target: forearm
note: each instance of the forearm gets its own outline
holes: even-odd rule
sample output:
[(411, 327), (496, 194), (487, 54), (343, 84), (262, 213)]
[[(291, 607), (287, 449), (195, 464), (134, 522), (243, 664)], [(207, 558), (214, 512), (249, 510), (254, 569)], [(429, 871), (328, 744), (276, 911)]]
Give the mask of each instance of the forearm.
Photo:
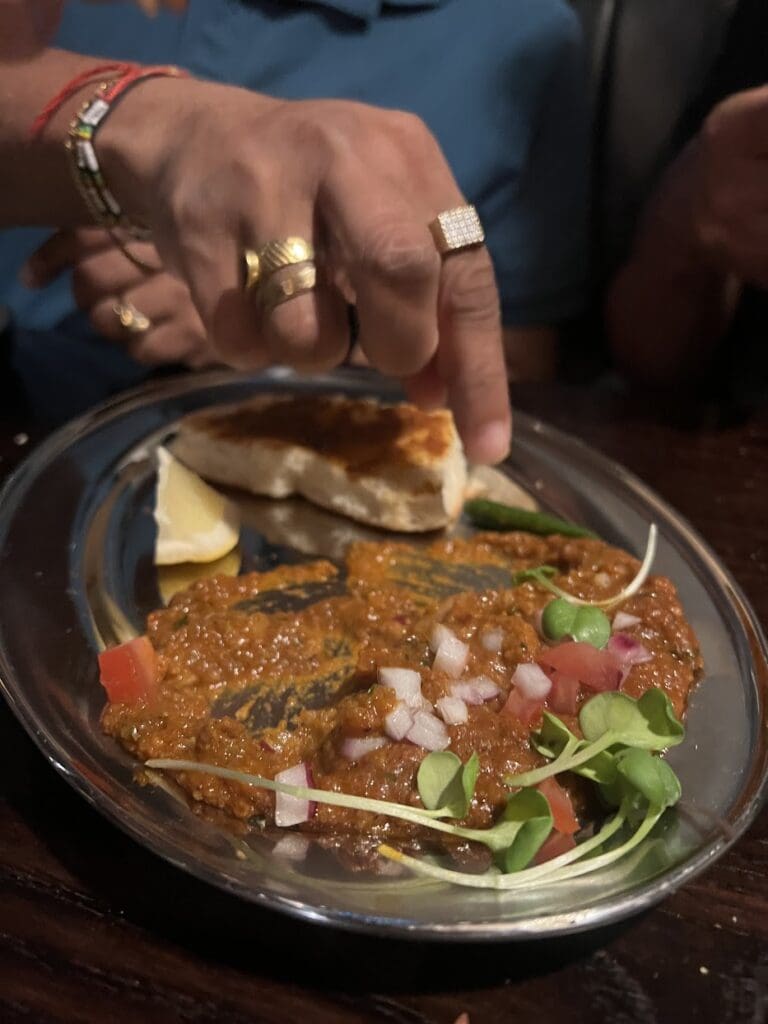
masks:
[(30, 138), (30, 127), (35, 118), (55, 94), (79, 73), (102, 62), (95, 58), (54, 50), (46, 50), (34, 57), (23, 61), (9, 62), (0, 60), (0, 165), (2, 169), (2, 188), (0, 192), (0, 226), (47, 224), (65, 226), (89, 223), (91, 219), (74, 183), (65, 146), (69, 124), (75, 112), (96, 86), (87, 86), (63, 105), (36, 139)]

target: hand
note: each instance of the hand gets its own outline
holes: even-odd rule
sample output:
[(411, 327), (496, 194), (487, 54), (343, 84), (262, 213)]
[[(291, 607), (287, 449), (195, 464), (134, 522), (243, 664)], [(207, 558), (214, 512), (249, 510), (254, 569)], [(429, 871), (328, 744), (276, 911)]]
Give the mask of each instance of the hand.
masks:
[(666, 178), (660, 199), (650, 210), (648, 218), (680, 219), (680, 211), (688, 210), (691, 260), (700, 260), (708, 269), (736, 276), (745, 282), (768, 288), (768, 86), (733, 95), (713, 109), (699, 133), (675, 163)]
[[(197, 369), (217, 362), (185, 283), (162, 270), (152, 273), (135, 266), (115, 244), (108, 232), (98, 228), (84, 228), (56, 232), (31, 256), (22, 273), (23, 281), (31, 287), (42, 287), (67, 270), (72, 270), (72, 287), (76, 304), (86, 313), (97, 332), (111, 340), (124, 345), (134, 359), (145, 365), (182, 363)], [(141, 333), (131, 334), (121, 323), (115, 308), (118, 303), (130, 304), (149, 319), (151, 327)], [(131, 243), (131, 250), (151, 265), (160, 265), (156, 251), (148, 244)]]
[[(449, 401), (470, 459), (495, 462), (507, 453), (510, 429), (510, 411), (502, 348), (498, 298), (489, 254), (483, 246), (439, 259), (428, 225), (438, 213), (465, 202), (438, 146), (422, 122), (411, 115), (340, 101), (282, 102), (234, 88), (185, 80), (155, 80), (138, 86), (108, 118), (99, 134), (99, 150), (108, 180), (127, 212), (148, 223), (164, 264), (187, 282), (199, 315), (221, 358), (235, 366), (258, 367), (275, 361), (311, 371), (338, 365), (347, 355), (348, 337), (344, 299), (336, 284), (343, 281), (357, 303), (362, 351), (377, 370), (403, 380), (412, 399), (426, 403)], [(322, 256), (320, 286), (266, 313), (242, 287), (242, 249), (292, 235), (311, 239)]]
[(768, 87), (733, 94), (713, 110), (698, 133), (665, 172), (644, 213), (632, 249), (608, 289), (605, 310), (606, 332), (615, 358), (628, 374), (651, 386), (695, 385), (709, 369), (712, 356), (733, 320), (745, 282), (768, 288)]

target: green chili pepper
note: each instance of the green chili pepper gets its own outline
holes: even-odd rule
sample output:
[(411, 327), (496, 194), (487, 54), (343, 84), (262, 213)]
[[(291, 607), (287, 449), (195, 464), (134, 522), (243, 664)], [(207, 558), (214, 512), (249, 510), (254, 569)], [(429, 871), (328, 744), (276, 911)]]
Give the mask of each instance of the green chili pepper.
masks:
[(568, 537), (597, 539), (596, 534), (585, 528), (545, 513), (506, 505), (485, 499), (474, 499), (465, 503), (464, 510), (471, 522), (480, 528), (503, 531), (519, 530), (540, 535), (560, 534)]

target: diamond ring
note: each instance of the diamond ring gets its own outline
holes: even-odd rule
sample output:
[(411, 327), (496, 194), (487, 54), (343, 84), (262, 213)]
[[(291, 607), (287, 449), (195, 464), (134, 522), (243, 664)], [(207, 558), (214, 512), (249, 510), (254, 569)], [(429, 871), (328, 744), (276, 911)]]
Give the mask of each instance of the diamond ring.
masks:
[(441, 212), (429, 226), (439, 253), (443, 256), (469, 248), (481, 245), (485, 239), (485, 234), (476, 209), (474, 205), (468, 204)]

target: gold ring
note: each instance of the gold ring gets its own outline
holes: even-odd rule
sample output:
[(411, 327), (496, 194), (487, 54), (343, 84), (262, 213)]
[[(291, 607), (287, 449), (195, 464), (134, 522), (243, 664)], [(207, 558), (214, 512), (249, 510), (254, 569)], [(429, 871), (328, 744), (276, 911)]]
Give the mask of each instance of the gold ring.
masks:
[(268, 277), (282, 268), (312, 261), (315, 257), (314, 249), (311, 243), (298, 236), (292, 236), (284, 239), (278, 239), (267, 242), (258, 252), (260, 272), (262, 278)]
[(244, 250), (243, 257), (245, 267), (244, 288), (247, 293), (259, 285), (263, 280), (281, 269), (314, 260), (314, 250), (312, 244), (297, 236), (291, 236), (284, 239), (276, 239), (265, 244), (260, 250), (248, 249)]
[(486, 237), (478, 214), (474, 205), (469, 204), (441, 212), (429, 225), (432, 234), (439, 253), (443, 256), (482, 244)]
[(314, 289), (317, 281), (317, 272), (314, 263), (304, 261), (305, 265), (292, 270), (277, 278), (273, 276), (262, 282), (259, 289), (259, 300), (266, 311), (270, 312), (283, 303), (288, 301)]
[(150, 329), (152, 325), (151, 320), (137, 309), (132, 303), (128, 302), (124, 303), (118, 302), (113, 305), (113, 311), (119, 321), (122, 328), (131, 334), (140, 334), (144, 333)]
[(245, 279), (244, 288), (247, 293), (258, 284), (261, 272), (260, 259), (258, 252), (252, 249), (246, 249), (243, 254), (245, 269)]

